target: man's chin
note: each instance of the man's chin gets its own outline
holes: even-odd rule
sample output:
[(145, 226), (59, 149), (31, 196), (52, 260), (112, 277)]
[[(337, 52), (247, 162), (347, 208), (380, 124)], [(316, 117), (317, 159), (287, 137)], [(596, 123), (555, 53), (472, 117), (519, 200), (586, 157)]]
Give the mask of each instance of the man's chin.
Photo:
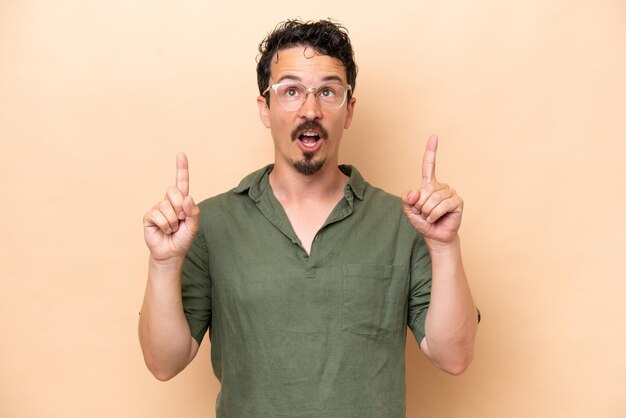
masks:
[(320, 171), (323, 166), (325, 162), (325, 159), (317, 160), (311, 158), (312, 156), (305, 155), (303, 160), (293, 161), (293, 166), (297, 172), (303, 175), (310, 176), (315, 174)]

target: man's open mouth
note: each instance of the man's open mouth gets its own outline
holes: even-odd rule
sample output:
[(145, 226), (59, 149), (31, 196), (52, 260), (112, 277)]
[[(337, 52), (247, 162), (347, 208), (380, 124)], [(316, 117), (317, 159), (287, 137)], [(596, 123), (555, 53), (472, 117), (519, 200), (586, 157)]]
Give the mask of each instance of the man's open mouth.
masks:
[(317, 143), (321, 140), (321, 135), (317, 132), (312, 130), (308, 130), (301, 133), (297, 138), (304, 147), (312, 149), (316, 147)]
[(328, 135), (327, 131), (315, 120), (307, 120), (297, 127), (291, 132), (291, 138), (304, 153), (314, 153), (321, 148)]

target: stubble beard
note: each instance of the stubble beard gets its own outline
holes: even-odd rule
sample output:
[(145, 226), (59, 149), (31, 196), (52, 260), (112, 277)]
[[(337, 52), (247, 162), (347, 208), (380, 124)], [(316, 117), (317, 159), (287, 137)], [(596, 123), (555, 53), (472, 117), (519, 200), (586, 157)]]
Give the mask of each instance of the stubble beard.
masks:
[[(297, 161), (293, 160), (292, 164), (295, 170), (302, 175), (311, 176), (320, 171), (326, 160), (326, 158), (318, 159), (316, 161), (314, 152), (309, 152), (303, 151), (303, 158)], [(309, 129), (319, 132), (320, 136), (319, 141), (325, 141), (328, 137), (328, 133), (324, 127), (320, 123), (315, 120), (307, 120), (291, 131), (291, 137), (292, 141), (295, 141), (299, 133)]]
[(295, 170), (299, 173), (306, 176), (311, 176), (315, 174), (320, 171), (324, 164), (327, 159), (314, 159), (314, 153), (305, 152), (302, 159), (297, 161), (292, 161), (292, 164)]

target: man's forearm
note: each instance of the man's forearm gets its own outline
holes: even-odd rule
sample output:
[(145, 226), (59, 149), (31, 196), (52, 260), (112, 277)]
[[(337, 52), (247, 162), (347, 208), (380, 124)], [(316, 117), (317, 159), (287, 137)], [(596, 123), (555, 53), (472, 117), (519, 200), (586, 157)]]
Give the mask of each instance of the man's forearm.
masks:
[(438, 367), (452, 374), (460, 374), (467, 368), (473, 357), (474, 343), (477, 327), (477, 311), (473, 301), (463, 268), (461, 256), (460, 241), (458, 237), (448, 245), (441, 245), (427, 242), (431, 258), (433, 274), (430, 305), (425, 322), (425, 336), (422, 347), (427, 355)]
[(150, 256), (148, 280), (139, 322), (139, 337), (145, 361), (150, 371), (160, 380), (168, 380), (180, 372), (193, 358), (197, 349), (197, 343), (193, 339), (182, 307), (181, 284), (182, 258), (177, 258), (164, 263), (155, 261)]

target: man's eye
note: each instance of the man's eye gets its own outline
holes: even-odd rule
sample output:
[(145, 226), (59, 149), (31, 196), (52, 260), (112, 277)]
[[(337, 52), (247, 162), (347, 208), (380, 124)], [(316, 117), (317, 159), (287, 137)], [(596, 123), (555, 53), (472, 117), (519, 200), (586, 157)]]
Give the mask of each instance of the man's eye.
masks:
[(336, 94), (334, 90), (330, 88), (325, 88), (321, 90), (318, 92), (319, 96), (325, 98), (329, 98), (335, 96)]
[(295, 87), (289, 87), (284, 91), (284, 95), (290, 97), (295, 97), (299, 95), (300, 94), (298, 89)]

